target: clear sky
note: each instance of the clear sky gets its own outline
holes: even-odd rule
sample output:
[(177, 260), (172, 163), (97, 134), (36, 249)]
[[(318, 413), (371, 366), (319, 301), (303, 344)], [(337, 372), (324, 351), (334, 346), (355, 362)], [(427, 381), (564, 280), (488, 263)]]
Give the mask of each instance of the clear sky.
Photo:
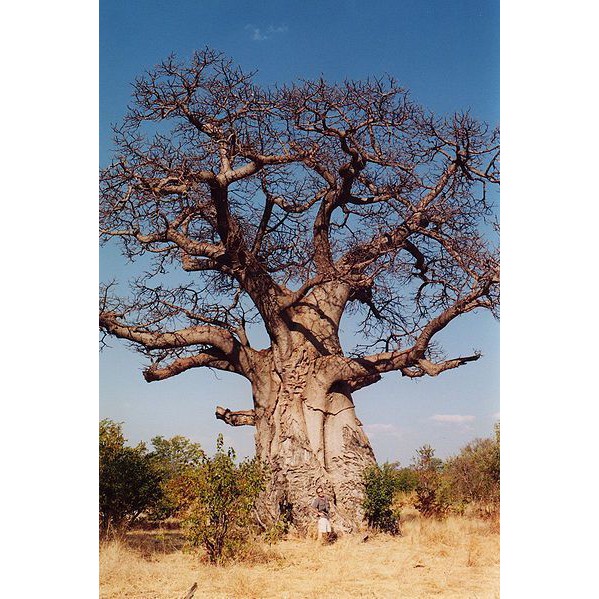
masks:
[[(264, 86), (320, 76), (332, 81), (389, 73), (410, 91), (414, 100), (441, 115), (469, 108), (474, 116), (494, 126), (499, 123), (499, 1), (493, 0), (341, 1), (256, 1), (185, 0), (174, 3), (166, 0), (123, 1), (100, 1), (100, 163), (110, 161), (111, 123), (118, 123), (125, 111), (134, 78), (173, 52), (183, 59), (205, 45), (224, 52), (247, 70), (258, 69), (256, 80)], [(408, 464), (419, 446), (429, 442), (441, 458), (453, 454), (472, 438), (492, 435), (493, 423), (499, 419), (499, 325), (489, 314), (468, 315), (449, 327), (441, 338), (449, 356), (463, 355), (476, 348), (483, 351), (483, 359), (434, 378), (407, 380), (396, 373), (386, 374), (381, 382), (355, 393), (356, 409), (380, 461), (391, 460)], [(244, 456), (253, 453), (253, 428), (232, 428), (214, 418), (215, 405), (247, 410), (251, 405), (250, 384), (239, 376), (196, 369), (162, 382), (146, 383), (141, 376), (144, 360), (115, 338), (100, 356), (100, 417), (124, 422), (124, 431), (131, 443), (158, 435), (184, 435), (212, 450), (218, 432)], [(100, 276), (103, 281), (115, 276), (123, 282), (131, 271), (114, 247), (100, 253)], [(351, 322), (346, 322), (341, 334), (346, 341), (352, 337)]]

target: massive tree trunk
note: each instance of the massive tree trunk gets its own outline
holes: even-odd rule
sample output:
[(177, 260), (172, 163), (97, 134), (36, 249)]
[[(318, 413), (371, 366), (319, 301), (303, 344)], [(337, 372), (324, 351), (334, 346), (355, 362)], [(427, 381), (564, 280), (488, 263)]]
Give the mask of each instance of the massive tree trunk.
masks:
[(270, 481), (261, 507), (274, 520), (281, 511), (290, 510), (294, 524), (302, 530), (314, 516), (310, 512), (310, 505), (318, 485), (323, 486), (332, 500), (333, 509), (332, 522), (339, 529), (347, 532), (357, 529), (362, 519), (362, 492), (361, 481), (363, 469), (375, 462), (374, 455), (360, 423), (355, 414), (354, 405), (347, 385), (339, 385), (334, 389), (327, 389), (320, 373), (316, 372), (305, 348), (300, 348), (284, 363), (271, 369), (267, 367), (254, 387), (256, 455), (270, 465)]
[(231, 424), (255, 424), (256, 455), (270, 466), (269, 483), (260, 506), (266, 518), (273, 522), (282, 512), (290, 513), (294, 524), (302, 530), (315, 518), (309, 509), (317, 487), (321, 485), (332, 500), (332, 524), (337, 530), (347, 532), (358, 529), (362, 521), (362, 474), (365, 468), (375, 463), (373, 451), (356, 415), (349, 384), (338, 380), (327, 357), (343, 355), (338, 336), (338, 324), (348, 292), (347, 288), (326, 285), (316, 290), (298, 306), (288, 310), (284, 322), (273, 328), (271, 348), (262, 351), (255, 363), (252, 384), (254, 407), (253, 419), (249, 421), (247, 412), (218, 416)]

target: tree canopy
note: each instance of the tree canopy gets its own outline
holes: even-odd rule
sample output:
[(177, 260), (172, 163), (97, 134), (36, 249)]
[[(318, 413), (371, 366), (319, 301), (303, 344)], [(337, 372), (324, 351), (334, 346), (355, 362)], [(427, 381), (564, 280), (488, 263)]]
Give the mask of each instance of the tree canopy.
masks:
[[(102, 330), (134, 342), (152, 361), (145, 373), (146, 380), (164, 379), (194, 367), (207, 366), (251, 376), (253, 352), (245, 328), (260, 319), (273, 340), (293, 309), (300, 312), (305, 299), (329, 282), (345, 289), (339, 310), (351, 310), (359, 316), (360, 344), (353, 349), (355, 359), (337, 363), (341, 379), (353, 379), (358, 386), (375, 381), (382, 372), (397, 370), (410, 377), (433, 375), (478, 358), (478, 353), (447, 359), (433, 343), (433, 336), (461, 314), (483, 307), (498, 313), (498, 253), (490, 238), (496, 225), (487, 187), (498, 182), (498, 134), (465, 112), (438, 118), (413, 102), (408, 93), (389, 77), (330, 84), (321, 79), (264, 90), (225, 56), (208, 49), (196, 53), (187, 65), (171, 57), (135, 82), (132, 104), (121, 126), (115, 128), (115, 161), (101, 173), (101, 232), (104, 240), (120, 237), (126, 256), (153, 255), (153, 268), (135, 281), (128, 299), (113, 298), (108, 284), (101, 295)], [(317, 340), (323, 353), (334, 353), (325, 335)], [(191, 276), (166, 276), (176, 267)]]

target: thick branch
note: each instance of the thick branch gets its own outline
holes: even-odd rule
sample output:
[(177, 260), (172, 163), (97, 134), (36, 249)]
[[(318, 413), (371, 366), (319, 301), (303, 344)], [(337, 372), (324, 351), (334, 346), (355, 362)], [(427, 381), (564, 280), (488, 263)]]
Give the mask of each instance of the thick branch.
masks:
[(447, 370), (456, 368), (470, 362), (478, 360), (481, 356), (480, 352), (473, 355), (461, 357), (437, 363), (424, 359), (417, 360), (417, 366), (401, 369), (402, 375), (407, 376), (412, 378), (421, 377), (425, 375), (436, 376)]
[(215, 176), (211, 171), (205, 170), (200, 170), (186, 175), (186, 181), (181, 181), (179, 177), (172, 176), (168, 176), (160, 178), (146, 178), (141, 176), (137, 176), (134, 171), (129, 170), (130, 175), (139, 179), (142, 188), (162, 196), (174, 194), (178, 195), (187, 193), (191, 188), (193, 184), (201, 182), (208, 183), (214, 180)]
[(226, 249), (228, 267), (225, 272), (234, 276), (241, 286), (249, 295), (261, 313), (267, 327), (271, 324), (272, 319), (278, 319), (278, 311), (276, 299), (282, 295), (282, 290), (274, 281), (256, 255), (248, 249), (242, 227), (230, 211), (227, 188), (213, 186), (211, 190), (212, 199), (216, 208), (218, 233)]
[(369, 375), (362, 377), (354, 379), (350, 379), (348, 382), (350, 393), (376, 383), (381, 380), (381, 375), (377, 373), (378, 374)]
[(191, 272), (215, 271), (232, 276), (234, 275), (232, 269), (225, 264), (223, 260), (219, 260), (208, 258), (193, 258), (184, 252), (181, 256), (181, 266), (184, 271)]
[(352, 385), (360, 385), (361, 380), (368, 384), (378, 375), (393, 371), (401, 371), (405, 376), (416, 377), (425, 375), (436, 376), (446, 370), (454, 368), (479, 359), (480, 354), (456, 358), (438, 363), (431, 362), (424, 356), (434, 335), (442, 330), (456, 317), (480, 307), (488, 307), (486, 300), (482, 298), (489, 292), (491, 282), (489, 281), (480, 286), (472, 289), (470, 293), (456, 301), (437, 316), (429, 321), (422, 329), (413, 346), (408, 349), (385, 352), (357, 358), (349, 358), (337, 356), (326, 358), (330, 371), (331, 383), (341, 380), (352, 381)]
[(232, 426), (242, 426), (246, 425), (251, 426), (255, 426), (255, 414), (254, 410), (235, 411), (234, 412), (227, 408), (224, 408), (217, 406), (215, 414), (217, 419), (219, 419)]
[(214, 244), (207, 242), (199, 242), (177, 231), (173, 228), (169, 227), (166, 233), (166, 239), (175, 243), (188, 254), (195, 256), (200, 256), (215, 259), (221, 258), (224, 254), (224, 248), (222, 244)]
[(425, 210), (441, 193), (454, 173), (457, 171), (457, 162), (455, 162), (450, 163), (444, 172), (440, 177), (437, 183), (429, 192), (418, 204), (418, 210)]
[(294, 292), (290, 292), (283, 298), (279, 301), (279, 305), (281, 312), (294, 305), (306, 296), (312, 289), (318, 285), (320, 285), (326, 281), (325, 277), (321, 275), (316, 275), (302, 284), (301, 287)]
[(99, 319), (101, 329), (117, 337), (138, 343), (148, 349), (170, 349), (186, 347), (196, 345), (211, 345), (216, 347), (226, 354), (230, 354), (239, 349), (240, 345), (230, 332), (214, 326), (207, 325), (190, 327), (171, 332), (152, 332), (145, 330), (138, 326), (125, 325), (118, 322), (116, 314), (109, 312), (101, 312)]
[(323, 273), (330, 272), (333, 266), (330, 237), (330, 228), (331, 216), (335, 207), (336, 196), (336, 192), (328, 192), (321, 202), (320, 207), (314, 222), (313, 230), (314, 250), (315, 248), (314, 261), (319, 273)]
[(175, 360), (166, 366), (160, 367), (154, 365), (144, 371), (143, 376), (147, 382), (162, 380), (175, 376), (187, 370), (198, 367), (207, 367), (235, 373), (245, 375), (244, 370), (240, 368), (240, 364), (234, 364), (226, 358), (221, 352), (215, 351), (207, 351), (196, 355), (180, 358)]
[(362, 388), (377, 382), (385, 372), (399, 371), (405, 376), (412, 378), (421, 377), (425, 375), (436, 376), (445, 371), (479, 359), (481, 355), (478, 353), (436, 363), (424, 358), (415, 358), (411, 349), (402, 351), (387, 352), (360, 358), (344, 358), (336, 357), (330, 362), (336, 362), (332, 369), (333, 375), (333, 381), (345, 380), (349, 382), (352, 391)]
[(165, 243), (172, 242), (186, 253), (195, 256), (201, 256), (214, 259), (221, 258), (224, 254), (224, 247), (220, 244), (215, 244), (207, 242), (201, 242), (194, 240), (178, 231), (168, 224), (165, 230), (146, 234), (137, 229), (125, 229), (119, 230), (101, 229), (101, 234), (113, 237), (130, 237), (135, 239), (142, 245), (147, 246), (158, 243)]

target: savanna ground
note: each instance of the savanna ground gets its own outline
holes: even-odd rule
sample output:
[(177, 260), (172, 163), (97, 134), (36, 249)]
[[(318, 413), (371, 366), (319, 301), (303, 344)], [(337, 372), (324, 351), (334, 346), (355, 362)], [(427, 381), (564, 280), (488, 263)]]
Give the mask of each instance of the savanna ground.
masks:
[(322, 546), (314, 539), (291, 538), (274, 544), (255, 544), (243, 560), (220, 567), (209, 566), (200, 554), (183, 551), (183, 539), (177, 530), (131, 531), (123, 540), (102, 544), (100, 551), (100, 599), (132, 598), (139, 599), (182, 599), (194, 583), (199, 584), (193, 598), (230, 599), (236, 598), (321, 599), (353, 597), (376, 598), (427, 598), (431, 597), (492, 599), (499, 598), (499, 531), (497, 522), (462, 516), (451, 516), (441, 521), (421, 518), (415, 511), (403, 514), (401, 537), (371, 534), (363, 543), (364, 534), (341, 537), (335, 544)]

